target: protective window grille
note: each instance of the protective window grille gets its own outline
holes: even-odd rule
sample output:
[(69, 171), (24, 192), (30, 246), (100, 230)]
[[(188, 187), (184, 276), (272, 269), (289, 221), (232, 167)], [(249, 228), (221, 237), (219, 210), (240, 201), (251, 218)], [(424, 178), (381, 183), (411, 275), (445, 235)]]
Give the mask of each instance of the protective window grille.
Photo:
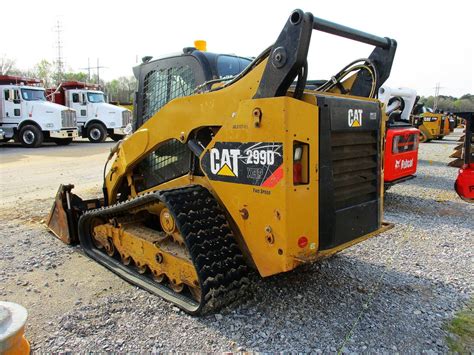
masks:
[(153, 152), (146, 156), (137, 166), (135, 171), (135, 175), (140, 177), (137, 186), (138, 190), (141, 191), (148, 189), (173, 179), (184, 175), (188, 173), (190, 169), (191, 152), (188, 147), (177, 140), (173, 139), (163, 144)]
[(179, 67), (166, 68), (154, 71), (152, 71), (145, 76), (143, 94), (143, 123), (145, 122), (167, 103), (175, 98), (191, 95), (196, 87), (194, 74), (191, 68), (187, 64)]

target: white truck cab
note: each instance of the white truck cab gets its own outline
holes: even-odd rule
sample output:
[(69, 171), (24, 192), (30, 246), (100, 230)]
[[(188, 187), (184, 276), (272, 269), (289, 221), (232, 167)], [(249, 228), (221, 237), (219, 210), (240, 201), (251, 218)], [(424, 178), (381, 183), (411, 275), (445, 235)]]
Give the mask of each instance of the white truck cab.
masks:
[(41, 81), (33, 79), (11, 76), (0, 76), (0, 127), (3, 132), (3, 142), (14, 139), (20, 142), (24, 147), (39, 147), (45, 141), (49, 141), (54, 142), (59, 145), (66, 145), (72, 142), (73, 138), (78, 136), (76, 117), (76, 112), (64, 106), (46, 101), (45, 89), (40, 86)]
[(131, 111), (125, 108), (113, 105), (106, 102), (106, 98), (103, 92), (99, 90), (97, 86), (93, 86), (78, 82), (64, 82), (49, 96), (54, 102), (59, 102), (76, 111), (79, 133), (82, 137), (86, 137), (92, 142), (98, 143), (104, 141), (108, 136), (116, 141), (123, 139), (132, 129), (131, 123), (132, 119)]

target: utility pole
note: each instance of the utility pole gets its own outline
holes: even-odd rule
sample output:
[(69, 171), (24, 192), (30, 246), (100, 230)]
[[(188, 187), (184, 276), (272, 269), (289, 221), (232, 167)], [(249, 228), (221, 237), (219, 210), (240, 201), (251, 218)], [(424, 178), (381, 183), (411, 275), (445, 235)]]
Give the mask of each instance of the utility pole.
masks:
[(99, 64), (99, 58), (97, 58), (97, 64), (96, 68), (97, 72), (97, 84), (100, 85), (100, 69), (105, 68), (107, 67), (101, 66)]
[(88, 82), (92, 81), (91, 80), (91, 69), (92, 69), (90, 65), (90, 58), (88, 58), (88, 66), (84, 68), (80, 68), (80, 69), (84, 69), (88, 71)]
[(440, 97), (439, 96), (440, 89), (444, 88), (445, 87), (441, 87), (439, 82), (437, 82), (435, 88), (435, 93), (433, 105), (433, 109), (436, 113), (437, 108), (438, 110), (439, 101)]
[(62, 27), (60, 21), (58, 20), (54, 30), (57, 34), (57, 40), (56, 44), (57, 52), (57, 70), (58, 82), (62, 82), (63, 72), (63, 64), (64, 66), (62, 55), (62, 43), (61, 39)]

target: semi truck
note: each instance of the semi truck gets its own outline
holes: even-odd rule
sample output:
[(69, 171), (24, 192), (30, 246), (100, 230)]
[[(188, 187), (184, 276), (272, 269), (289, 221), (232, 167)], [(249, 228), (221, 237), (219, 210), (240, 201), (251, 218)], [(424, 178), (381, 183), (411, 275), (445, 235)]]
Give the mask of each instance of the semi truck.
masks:
[(84, 138), (88, 138), (92, 143), (99, 143), (105, 141), (108, 136), (115, 141), (123, 139), (132, 129), (132, 115), (130, 110), (107, 103), (106, 96), (99, 86), (76, 81), (62, 82), (58, 87), (54, 88), (48, 89), (47, 99), (52, 102), (61, 104), (75, 110), (77, 114), (77, 127), (79, 131), (79, 135)]
[(19, 142), (25, 147), (35, 148), (40, 146), (45, 141), (53, 142), (59, 145), (66, 145), (72, 142), (73, 138), (78, 136), (76, 117), (76, 113), (73, 109), (47, 101), (45, 95), (45, 89), (41, 86), (42, 82), (37, 79), (16, 76), (0, 75), (0, 127), (3, 132), (2, 142), (7, 142), (12, 139)]

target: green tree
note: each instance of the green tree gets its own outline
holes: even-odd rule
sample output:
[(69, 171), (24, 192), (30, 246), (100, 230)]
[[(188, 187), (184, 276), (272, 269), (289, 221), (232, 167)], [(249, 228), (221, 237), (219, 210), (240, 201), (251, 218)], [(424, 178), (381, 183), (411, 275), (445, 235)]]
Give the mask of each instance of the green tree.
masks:
[(76, 72), (78, 73), (72, 72), (66, 72), (62, 74), (63, 80), (64, 81), (75, 81), (86, 82), (88, 81), (88, 77), (87, 73), (81, 72)]
[[(451, 112), (462, 111), (470, 111), (474, 110), (474, 95), (466, 94), (458, 98), (451, 96), (439, 95), (438, 108), (439, 110)], [(424, 97), (420, 98), (420, 102), (424, 104), (425, 106), (433, 108), (434, 99), (433, 95), (428, 97)]]
[(44, 59), (35, 65), (33, 72), (35, 77), (43, 81), (45, 87), (49, 87), (53, 85), (53, 79), (52, 66), (50, 62), (45, 59)]
[(105, 91), (108, 96), (110, 102), (111, 101), (119, 101), (118, 99), (120, 88), (120, 84), (119, 80), (115, 79), (111, 81), (106, 83), (105, 86)]

